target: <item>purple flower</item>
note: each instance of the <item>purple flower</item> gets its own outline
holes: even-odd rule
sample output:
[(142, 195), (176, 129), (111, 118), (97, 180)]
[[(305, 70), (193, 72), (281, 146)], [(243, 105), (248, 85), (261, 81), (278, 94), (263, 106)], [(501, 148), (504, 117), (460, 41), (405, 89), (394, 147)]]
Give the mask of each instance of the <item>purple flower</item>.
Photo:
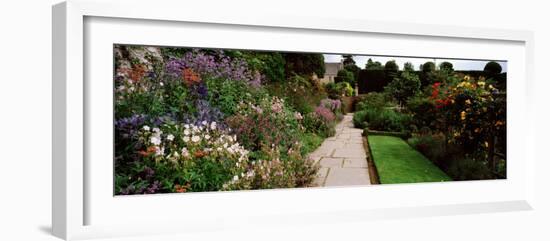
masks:
[(170, 59), (166, 65), (167, 72), (175, 78), (182, 78), (183, 69), (190, 69), (202, 76), (207, 76), (213, 78), (222, 78), (237, 81), (244, 81), (250, 85), (256, 87), (260, 85), (264, 77), (259, 72), (250, 70), (246, 61), (242, 59), (231, 58), (224, 55), (223, 51), (215, 51), (215, 55), (209, 55), (195, 48), (193, 51), (188, 52), (180, 59)]
[(341, 101), (339, 100), (335, 100), (327, 98), (322, 100), (321, 99), (320, 106), (322, 106), (329, 109), (333, 112), (335, 112), (341, 108)]
[(335, 116), (333, 112), (329, 109), (323, 106), (319, 106), (315, 109), (315, 113), (319, 116), (323, 118), (326, 122), (331, 122), (335, 120)]

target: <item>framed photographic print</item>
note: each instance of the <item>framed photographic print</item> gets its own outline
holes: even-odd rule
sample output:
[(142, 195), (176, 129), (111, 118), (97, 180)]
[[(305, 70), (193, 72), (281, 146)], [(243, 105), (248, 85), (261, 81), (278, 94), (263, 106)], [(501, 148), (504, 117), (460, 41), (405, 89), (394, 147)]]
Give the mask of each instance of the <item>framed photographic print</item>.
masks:
[(123, 7), (131, 1), (95, 1), (75, 0), (53, 6), (53, 139), (53, 233), (63, 239), (219, 230), (224, 228), (273, 224), (287, 225), (326, 222), (522, 210), (531, 210), (534, 158), (530, 149), (533, 135), (520, 127), (528, 122), (532, 36), (531, 32), (331, 19), (303, 19), (272, 12), (254, 18), (234, 16), (222, 17), (190, 12), (182, 16), (177, 10), (186, 6), (178, 1), (132, 1), (132, 9)]

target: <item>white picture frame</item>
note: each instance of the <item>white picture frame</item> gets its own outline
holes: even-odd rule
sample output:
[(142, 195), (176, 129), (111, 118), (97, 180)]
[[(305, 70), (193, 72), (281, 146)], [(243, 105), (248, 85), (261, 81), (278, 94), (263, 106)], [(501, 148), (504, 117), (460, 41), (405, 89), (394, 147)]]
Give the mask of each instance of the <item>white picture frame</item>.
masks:
[[(119, 0), (104, 1), (84, 0), (72, 0), (53, 6), (53, 109), (52, 226), (54, 235), (67, 240), (115, 236), (217, 230), (244, 225), (298, 225), (304, 222), (340, 222), (360, 220), (524, 210), (532, 210), (535, 162), (533, 133), (513, 127), (528, 124), (530, 114), (533, 56), (533, 34), (527, 31), (490, 29), (384, 22), (370, 22), (346, 19), (302, 18), (268, 11), (251, 15), (210, 15), (200, 11), (187, 11), (184, 16), (179, 10), (186, 8), (187, 2), (174, 0), (153, 1)], [(451, 46), (459, 46), (446, 54), (474, 58), (506, 56), (508, 60), (510, 96), (508, 102), (510, 111), (509, 138), (517, 139), (511, 142), (508, 180), (452, 183), (436, 183), (416, 185), (394, 185), (371, 187), (324, 188), (213, 193), (184, 195), (172, 194), (143, 197), (117, 198), (93, 191), (108, 184), (97, 184), (93, 176), (105, 173), (89, 174), (98, 165), (86, 160), (94, 150), (86, 140), (90, 132), (90, 124), (106, 119), (109, 124), (108, 114), (89, 115), (98, 105), (87, 103), (101, 93), (90, 89), (101, 89), (100, 85), (87, 83), (85, 78), (92, 78), (86, 68), (100, 69), (98, 59), (89, 59), (90, 48), (94, 48), (94, 56), (105, 58), (105, 44), (120, 43), (181, 46), (216, 47), (313, 51), (323, 50), (341, 53), (359, 53), (417, 56), (422, 53), (396, 47), (392, 53), (388, 46), (385, 52), (373, 53), (371, 49), (304, 43), (312, 34), (322, 38), (332, 38), (336, 40), (351, 36), (362, 38), (379, 38), (396, 39), (396, 43), (404, 48), (412, 42), (433, 46), (423, 54), (434, 57), (435, 51)], [(270, 46), (268, 41), (247, 42), (240, 39), (226, 41), (223, 46), (214, 41), (199, 42), (200, 38), (166, 40), (169, 34), (180, 36), (176, 30), (196, 31), (208, 36), (222, 30), (229, 34), (239, 33), (259, 39), (281, 35), (296, 37), (301, 44), (290, 46), (283, 40)], [(159, 211), (144, 211), (140, 217), (131, 216), (134, 208), (154, 206), (167, 207)], [(132, 27), (159, 32), (155, 37), (141, 38)], [(178, 211), (168, 212), (177, 203), (193, 208), (184, 210), (187, 215), (183, 218)], [(426, 200), (414, 196), (418, 192), (426, 193)], [(438, 200), (433, 200), (437, 193), (446, 194)], [(485, 55), (471, 49), (484, 49)], [(332, 203), (347, 203), (338, 208)], [(208, 205), (222, 202), (217, 208)], [(245, 205), (251, 210), (239, 211)], [(226, 210), (233, 204), (236, 210)], [(243, 204), (243, 200), (250, 200), (250, 204)], [(325, 200), (314, 204), (311, 200)], [(320, 219), (321, 215), (332, 217)], [(459, 47), (473, 47), (465, 50)]]

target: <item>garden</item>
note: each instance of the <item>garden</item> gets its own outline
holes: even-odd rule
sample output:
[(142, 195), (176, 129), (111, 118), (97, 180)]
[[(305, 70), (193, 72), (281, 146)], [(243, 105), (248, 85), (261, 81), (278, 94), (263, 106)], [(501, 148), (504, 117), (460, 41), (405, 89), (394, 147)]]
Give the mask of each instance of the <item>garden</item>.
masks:
[[(506, 179), (506, 79), (501, 66), (495, 62), (488, 62), (482, 71), (454, 71), (452, 63), (442, 62), (438, 67), (432, 62), (423, 63), (419, 71), (415, 71), (410, 63), (406, 63), (402, 71), (393, 61), (388, 61), (386, 65), (370, 63), (372, 73), (363, 73), (367, 76), (382, 76), (376, 80), (383, 83), (369, 83), (377, 89), (360, 96), (353, 119), (354, 126), (365, 130), (373, 159), (376, 166), (381, 183), (397, 183), (470, 180)], [(369, 72), (369, 64), (364, 72)]]
[[(497, 62), (489, 62), (483, 71), (454, 71), (452, 63), (444, 62), (438, 66), (428, 61), (416, 71), (410, 62), (401, 70), (394, 60), (383, 64), (369, 59), (364, 68), (357, 66), (353, 55), (338, 55), (337, 71), (332, 70), (324, 54), (121, 45), (114, 45), (114, 114), (114, 194), (120, 195), (317, 187), (342, 170), (347, 181), (352, 174), (367, 180), (366, 171), (376, 171), (381, 184), (498, 179), (506, 177), (506, 109), (505, 73)], [(373, 169), (367, 169), (367, 160), (373, 162)]]
[(312, 186), (319, 168), (318, 164), (306, 157), (318, 147), (326, 137), (334, 136), (336, 123), (342, 118), (342, 105), (339, 98), (349, 85), (339, 84), (327, 91), (320, 81), (325, 71), (323, 54), (307, 54), (251, 51), (115, 45), (115, 74), (114, 78), (115, 110), (115, 184), (114, 191), (116, 195), (193, 192), (304, 187)]

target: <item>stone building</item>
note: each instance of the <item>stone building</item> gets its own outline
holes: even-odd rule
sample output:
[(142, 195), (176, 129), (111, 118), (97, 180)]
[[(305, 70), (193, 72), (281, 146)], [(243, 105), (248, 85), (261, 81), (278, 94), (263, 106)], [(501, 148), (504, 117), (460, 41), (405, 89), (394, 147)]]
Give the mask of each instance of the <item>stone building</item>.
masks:
[(343, 63), (341, 62), (334, 62), (332, 63), (325, 63), (325, 72), (324, 77), (320, 79), (320, 82), (324, 84), (334, 82), (334, 79), (337, 75), (338, 71), (343, 69), (344, 67)]

